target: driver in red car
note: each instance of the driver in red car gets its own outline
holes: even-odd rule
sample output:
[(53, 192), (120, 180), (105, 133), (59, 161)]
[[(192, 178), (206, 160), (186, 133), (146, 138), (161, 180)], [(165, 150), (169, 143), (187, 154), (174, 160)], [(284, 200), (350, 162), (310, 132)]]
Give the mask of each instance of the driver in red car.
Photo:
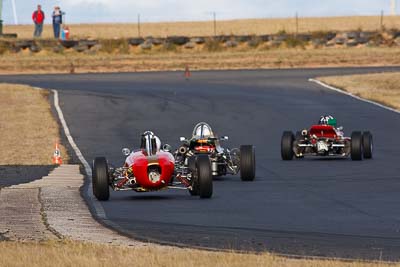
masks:
[[(161, 147), (161, 141), (158, 136), (156, 136), (153, 132), (149, 131), (147, 131), (142, 134), (141, 138), (141, 142), (140, 149), (144, 151), (148, 156), (153, 155), (160, 151)], [(128, 156), (125, 161), (128, 167), (134, 163), (132, 161), (131, 163), (132, 157)], [(132, 150), (131, 155), (135, 152), (133, 151)]]

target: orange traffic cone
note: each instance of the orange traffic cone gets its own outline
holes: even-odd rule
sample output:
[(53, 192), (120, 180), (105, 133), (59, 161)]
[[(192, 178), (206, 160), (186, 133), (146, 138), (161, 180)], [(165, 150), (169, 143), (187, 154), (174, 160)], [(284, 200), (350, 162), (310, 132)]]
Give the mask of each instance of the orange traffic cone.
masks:
[(55, 150), (52, 158), (53, 162), (53, 164), (61, 165), (62, 164), (61, 153), (60, 151), (58, 142), (56, 142), (55, 145)]
[(185, 71), (184, 75), (186, 79), (190, 78), (191, 77), (191, 73), (188, 65), (186, 65), (185, 70)]

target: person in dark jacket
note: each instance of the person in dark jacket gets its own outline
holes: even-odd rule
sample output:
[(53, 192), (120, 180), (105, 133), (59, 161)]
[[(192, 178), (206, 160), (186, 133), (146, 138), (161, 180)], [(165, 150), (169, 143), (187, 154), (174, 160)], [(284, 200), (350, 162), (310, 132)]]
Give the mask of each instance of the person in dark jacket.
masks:
[(42, 5), (38, 5), (37, 8), (37, 10), (33, 12), (32, 17), (32, 19), (35, 25), (34, 36), (35, 37), (41, 37), (43, 29), (43, 25), (45, 18), (45, 13), (42, 11), (41, 6)]
[(54, 9), (53, 14), (52, 12), (53, 23), (54, 37), (58, 39), (60, 37), (60, 33), (62, 21), (62, 17), (64, 13), (61, 11), (59, 6), (56, 6)]

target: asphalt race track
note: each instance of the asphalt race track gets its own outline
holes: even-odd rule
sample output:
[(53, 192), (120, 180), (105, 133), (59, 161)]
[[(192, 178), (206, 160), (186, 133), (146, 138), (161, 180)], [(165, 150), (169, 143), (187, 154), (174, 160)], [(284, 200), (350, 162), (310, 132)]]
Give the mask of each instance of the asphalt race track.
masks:
[[(191, 197), (187, 191), (168, 190), (155, 193), (113, 192), (110, 201), (101, 203), (109, 220), (123, 233), (139, 239), (194, 246), (262, 251), (266, 250), (290, 254), (392, 260), (400, 260), (400, 178), (399, 149), (400, 115), (381, 108), (323, 88), (306, 80), (317, 76), (397, 70), (389, 68), (367, 68), (361, 69), (282, 70), (195, 72), (187, 82), (181, 72), (113, 74), (2, 76), (0, 81), (26, 84), (59, 90), (61, 105), (73, 136), (89, 163), (96, 156), (106, 156), (111, 163), (121, 165), (124, 159), (120, 151), (122, 147), (139, 147), (139, 134), (146, 130), (153, 130), (164, 142), (176, 147), (180, 136), (190, 137), (193, 126), (200, 121), (208, 121), (219, 135), (228, 135), (230, 139), (225, 144), (226, 148), (245, 144), (256, 145), (257, 174), (255, 182), (241, 182), (239, 177), (230, 176), (215, 180), (213, 199), (207, 200)], [(280, 138), (284, 130), (300, 130), (316, 122), (324, 114), (334, 115), (347, 134), (354, 130), (371, 130), (375, 143), (374, 159), (354, 162), (349, 159), (308, 159), (285, 162), (280, 159)]]

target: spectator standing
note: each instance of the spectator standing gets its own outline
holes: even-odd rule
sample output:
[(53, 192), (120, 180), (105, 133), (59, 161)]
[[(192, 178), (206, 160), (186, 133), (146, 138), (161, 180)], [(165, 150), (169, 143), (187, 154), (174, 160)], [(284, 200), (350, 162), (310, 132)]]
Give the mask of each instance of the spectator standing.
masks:
[(52, 14), (53, 21), (53, 25), (54, 37), (58, 39), (60, 37), (60, 33), (62, 22), (62, 17), (64, 13), (61, 11), (59, 6), (56, 6)]
[(41, 37), (43, 29), (43, 25), (45, 18), (45, 13), (42, 11), (41, 6), (42, 5), (38, 5), (37, 8), (37, 10), (33, 12), (32, 17), (34, 24), (35, 24), (34, 37)]

